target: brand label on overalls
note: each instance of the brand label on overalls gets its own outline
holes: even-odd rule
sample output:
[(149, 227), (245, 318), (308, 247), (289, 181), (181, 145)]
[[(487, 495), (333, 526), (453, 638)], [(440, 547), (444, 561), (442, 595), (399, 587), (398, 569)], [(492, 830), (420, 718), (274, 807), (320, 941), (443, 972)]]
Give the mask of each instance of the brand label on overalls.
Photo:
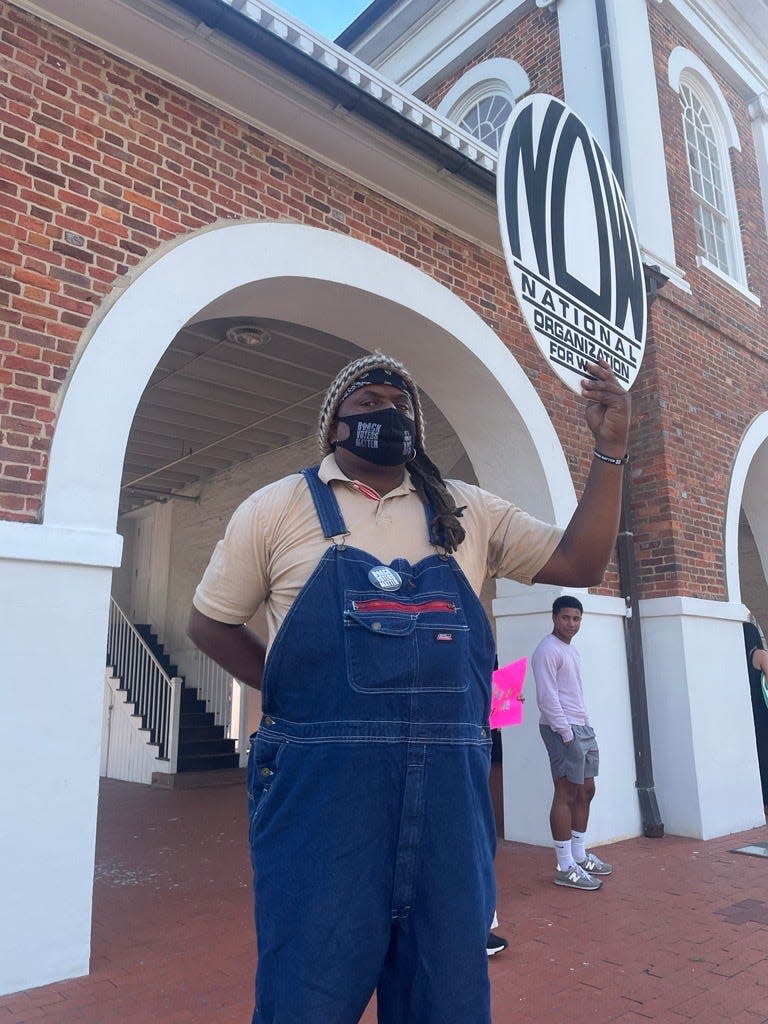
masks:
[(403, 580), (399, 573), (386, 566), (381, 565), (373, 567), (369, 572), (368, 577), (369, 581), (380, 590), (387, 591), (393, 591), (398, 590), (402, 586)]

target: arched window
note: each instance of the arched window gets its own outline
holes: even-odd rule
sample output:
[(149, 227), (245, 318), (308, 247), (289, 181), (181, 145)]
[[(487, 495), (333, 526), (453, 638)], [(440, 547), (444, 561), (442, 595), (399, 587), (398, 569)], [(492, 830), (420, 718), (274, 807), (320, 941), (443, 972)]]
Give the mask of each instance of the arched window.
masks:
[(694, 198), (694, 210), (699, 254), (714, 264), (727, 275), (734, 276), (734, 258), (732, 252), (728, 205), (725, 190), (723, 167), (723, 160), (715, 128), (706, 107), (691, 86), (681, 82), (680, 91), (690, 179)]
[(453, 120), (490, 149), (497, 150), (504, 127), (518, 98), (528, 91), (530, 87), (528, 76), (517, 62), (506, 58), (497, 58), (480, 63), (472, 68), (455, 83), (438, 106), (437, 111)]
[(496, 92), (492, 92), (470, 101), (468, 108), (460, 119), (453, 117), (460, 125), (491, 149), (498, 150), (502, 132), (505, 124), (511, 114), (513, 105), (506, 96)]
[(730, 148), (740, 149), (738, 132), (724, 96), (716, 80), (703, 62), (694, 54), (679, 46), (670, 56), (669, 81), (679, 94), (696, 232), (698, 262), (746, 290), (746, 275), (735, 194), (731, 171)]

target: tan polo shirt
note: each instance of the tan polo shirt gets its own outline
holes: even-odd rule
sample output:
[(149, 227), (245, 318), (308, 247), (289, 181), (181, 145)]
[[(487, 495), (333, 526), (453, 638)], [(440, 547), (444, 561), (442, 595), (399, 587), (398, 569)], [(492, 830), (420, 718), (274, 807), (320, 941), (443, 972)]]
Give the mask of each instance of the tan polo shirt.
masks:
[[(299, 473), (274, 482), (252, 494), (234, 513), (223, 539), (219, 541), (194, 596), (194, 607), (209, 617), (232, 625), (247, 622), (263, 602), (266, 612), (270, 644), (297, 595), (332, 542), (324, 537), (306, 481)], [(534, 518), (508, 502), (473, 485), (451, 480), (446, 482), (458, 506), (467, 505), (461, 520), (467, 535), (454, 556), (477, 594), (486, 578), (509, 577), (528, 584), (553, 553), (563, 532)], [(436, 551), (429, 541), (425, 509), (407, 473), (402, 484), (377, 501), (360, 492), (340, 470), (332, 454), (325, 457), (320, 468), (320, 479), (334, 488), (349, 534), (345, 543), (371, 553), (385, 565), (399, 557), (414, 563)]]

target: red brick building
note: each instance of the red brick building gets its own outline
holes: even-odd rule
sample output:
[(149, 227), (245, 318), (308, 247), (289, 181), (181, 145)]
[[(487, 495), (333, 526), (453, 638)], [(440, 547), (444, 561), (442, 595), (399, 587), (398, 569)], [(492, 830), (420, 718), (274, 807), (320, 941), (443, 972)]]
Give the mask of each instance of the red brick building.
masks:
[[(87, 971), (98, 772), (138, 779), (169, 762), (169, 748), (139, 753), (104, 680), (104, 642), (118, 627), (109, 594), (130, 620), (148, 623), (206, 700), (227, 705), (190, 650), (183, 628), (192, 590), (234, 506), (257, 486), (315, 460), (313, 425), (326, 384), (349, 357), (378, 346), (407, 362), (426, 392), (430, 453), (448, 474), (470, 479), (545, 518), (566, 523), (588, 471), (591, 449), (580, 402), (557, 381), (525, 328), (503, 259), (496, 206), (496, 146), (513, 104), (531, 91), (563, 98), (590, 127), (621, 171), (650, 283), (668, 279), (650, 308), (646, 354), (633, 394), (629, 525), (643, 649), (625, 647), (627, 567), (611, 566), (601, 589), (584, 597), (587, 616), (581, 646), (604, 758), (612, 771), (593, 824), (603, 841), (641, 832), (649, 823), (635, 792), (637, 743), (656, 774), (649, 796), (668, 831), (707, 838), (759, 823), (762, 808), (741, 630), (745, 602), (768, 626), (766, 315), (768, 296), (768, 11), (745, 0), (517, 0), (473, 5), (375, 1), (333, 45), (260, 0), (101, 0), (0, 0), (0, 200), (2, 263), (0, 290), (0, 646), (6, 777), (21, 777), (6, 815), (10, 838), (3, 846), (8, 949), (0, 988), (8, 991)], [(505, 830), (510, 839), (545, 840), (548, 781), (532, 717), (505, 747)], [(553, 589), (502, 583), (487, 595), (503, 661), (529, 652), (547, 629)], [(258, 711), (243, 705), (230, 733), (238, 740)], [(648, 703), (649, 735), (638, 722), (638, 695)], [(58, 872), (47, 870), (55, 834)]]

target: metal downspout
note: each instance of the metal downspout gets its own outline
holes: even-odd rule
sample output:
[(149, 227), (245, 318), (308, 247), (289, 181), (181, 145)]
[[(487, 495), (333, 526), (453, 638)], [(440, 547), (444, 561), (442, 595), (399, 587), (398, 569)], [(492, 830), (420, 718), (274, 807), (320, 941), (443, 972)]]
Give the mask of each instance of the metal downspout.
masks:
[[(620, 588), (626, 604), (624, 627), (635, 757), (636, 781), (644, 835), (653, 838), (664, 837), (664, 828), (656, 797), (653, 774), (645, 673), (631, 509), (631, 476), (628, 470), (625, 474), (617, 547)], [(611, 163), (622, 190), (625, 188), (614, 77), (606, 5), (606, 0), (595, 0), (607, 118)], [(652, 275), (646, 286), (649, 306), (661, 284), (659, 279), (664, 275)]]

